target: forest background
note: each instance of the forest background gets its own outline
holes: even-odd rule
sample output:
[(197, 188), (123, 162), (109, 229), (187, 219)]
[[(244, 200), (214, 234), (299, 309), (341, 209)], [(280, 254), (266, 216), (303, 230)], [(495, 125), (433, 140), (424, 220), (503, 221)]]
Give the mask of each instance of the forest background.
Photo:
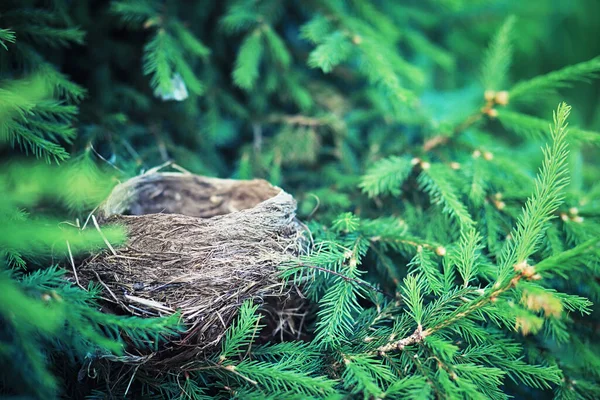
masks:
[[(593, 0), (561, 0), (291, 1), (261, 0), (201, 1), (3, 0), (0, 4), (0, 248), (0, 394), (30, 398), (151, 398), (508, 398), (599, 398), (600, 360), (597, 346), (599, 285), (600, 107), (600, 2)], [(199, 370), (148, 377), (118, 359), (129, 346), (144, 346), (158, 338), (163, 341), (182, 330), (177, 318), (139, 319), (101, 313), (97, 304), (101, 286), (81, 289), (67, 279), (74, 258), (124, 243), (127, 235), (120, 228), (79, 229), (114, 185), (170, 161), (195, 174), (240, 179), (263, 178), (292, 194), (298, 200), (298, 218), (309, 225), (318, 250), (283, 271), (283, 277), (305, 288), (310, 302), (300, 340), (275, 339), (250, 345), (259, 322), (257, 306), (245, 302), (220, 351)], [(105, 371), (96, 366), (103, 357), (118, 365)]]

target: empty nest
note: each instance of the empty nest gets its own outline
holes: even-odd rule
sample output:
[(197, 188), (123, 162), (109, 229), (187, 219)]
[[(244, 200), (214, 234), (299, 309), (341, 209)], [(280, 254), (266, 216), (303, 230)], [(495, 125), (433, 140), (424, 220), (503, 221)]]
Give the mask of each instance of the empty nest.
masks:
[[(104, 251), (89, 258), (76, 268), (77, 278), (82, 285), (94, 280), (104, 287), (104, 301), (132, 315), (145, 316), (162, 316), (179, 312), (186, 329), (185, 334), (169, 345), (169, 350), (153, 355), (155, 363), (180, 365), (215, 349), (242, 303), (248, 299), (270, 303), (281, 311), (289, 303), (293, 309), (295, 293), (286, 288), (277, 273), (278, 265), (292, 261), (307, 250), (310, 243), (305, 227), (295, 219), (296, 202), (288, 193), (262, 180), (243, 181), (203, 177), (187, 173), (165, 173), (151, 172), (122, 183), (116, 187), (97, 213), (100, 224), (120, 224), (126, 229), (128, 239), (124, 246)], [(149, 360), (139, 354), (129, 360)]]

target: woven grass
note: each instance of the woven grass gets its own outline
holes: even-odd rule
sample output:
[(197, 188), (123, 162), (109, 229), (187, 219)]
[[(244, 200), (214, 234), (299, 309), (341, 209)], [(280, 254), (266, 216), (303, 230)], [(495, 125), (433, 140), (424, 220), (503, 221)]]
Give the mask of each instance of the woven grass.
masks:
[[(184, 173), (155, 173), (140, 176), (118, 185), (98, 210), (99, 224), (119, 224), (126, 228), (128, 239), (126, 245), (94, 255), (77, 267), (78, 279), (83, 286), (90, 281), (100, 282), (105, 290), (103, 296), (106, 303), (116, 306), (123, 312), (140, 316), (160, 316), (179, 312), (186, 329), (185, 334), (169, 345), (169, 350), (155, 358), (156, 362), (180, 365), (215, 349), (243, 301), (251, 299), (276, 305), (280, 310), (272, 314), (282, 315), (281, 311), (290, 297), (298, 296), (296, 291), (290, 291), (277, 276), (277, 266), (292, 261), (307, 250), (309, 243), (305, 227), (295, 219), (296, 203), (292, 196), (262, 180), (240, 181), (210, 178)], [(297, 307), (297, 302), (291, 301), (290, 307)]]

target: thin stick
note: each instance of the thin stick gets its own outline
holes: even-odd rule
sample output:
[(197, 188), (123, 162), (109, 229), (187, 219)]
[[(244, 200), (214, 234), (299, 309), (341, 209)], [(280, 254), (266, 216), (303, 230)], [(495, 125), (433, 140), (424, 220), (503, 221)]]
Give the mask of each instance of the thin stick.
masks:
[(93, 145), (90, 144), (89, 146), (95, 155), (108, 164), (113, 168), (119, 172), (122, 173), (124, 173), (124, 171), (119, 168), (111, 162), (104, 157), (97, 151), (96, 150)]
[(155, 173), (162, 169), (172, 165), (174, 163), (170, 160), (163, 163), (146, 171), (143, 175), (147, 175)]
[(226, 366), (222, 366), (220, 367), (239, 376), (250, 383), (256, 386), (258, 385), (258, 382), (251, 379), (243, 375), (235, 370), (235, 366), (233, 365), (230, 365)]
[(227, 329), (228, 328), (220, 314), (220, 313), (217, 312), (216, 314), (218, 318), (222, 324), (225, 329)]
[(137, 365), (132, 375), (125, 392), (124, 395), (124, 397), (126, 397), (130, 388), (134, 378), (138, 370), (142, 364), (138, 364), (140, 365)]
[(80, 283), (76, 269), (73, 256), (71, 250), (69, 241), (67, 240), (66, 242), (68, 250), (69, 256), (73, 271), (76, 282), (78, 286), (84, 290), (86, 290)]
[(82, 228), (81, 228), (82, 230), (85, 229), (91, 217), (98, 208), (100, 206), (96, 206), (89, 214)]
[(121, 303), (112, 291), (101, 279), (99, 275), (96, 271), (93, 271), (97, 278), (99, 282), (109, 293), (118, 304), (120, 304)]
[(319, 197), (312, 193), (309, 193), (309, 195), (314, 197), (315, 198), (317, 202), (315, 206), (307, 218), (308, 219), (312, 218), (312, 217), (316, 212), (319, 208), (320, 204), (320, 200)]
[(423, 151), (427, 152), (441, 145), (446, 143), (453, 137), (477, 122), (483, 117), (483, 112), (479, 111), (470, 116), (464, 121), (460, 124), (454, 129), (451, 136), (445, 136), (441, 135), (435, 136), (426, 141), (423, 146)]
[(160, 303), (155, 301), (142, 298), (135, 296), (125, 294), (124, 297), (128, 300), (145, 306), (150, 307), (157, 309), (161, 311), (171, 312), (175, 312), (176, 311)]
[(117, 256), (117, 253), (108, 240), (101, 230), (97, 221), (94, 215), (91, 215), (92, 220), (96, 228), (100, 234), (105, 243), (111, 251), (113, 255)]
[(267, 120), (267, 122), (272, 123), (283, 123), (299, 125), (307, 126), (312, 127), (316, 127), (329, 124), (329, 122), (323, 119), (314, 118), (301, 115), (271, 115)]
[(172, 168), (184, 173), (188, 174), (192, 174), (191, 172), (175, 163), (172, 163), (171, 166)]

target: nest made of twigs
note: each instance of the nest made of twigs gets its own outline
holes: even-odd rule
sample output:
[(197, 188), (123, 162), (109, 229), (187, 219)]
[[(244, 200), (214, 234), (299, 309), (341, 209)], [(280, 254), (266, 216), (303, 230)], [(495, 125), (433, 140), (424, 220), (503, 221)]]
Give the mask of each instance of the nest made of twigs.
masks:
[(284, 298), (288, 292), (277, 275), (277, 266), (290, 261), (306, 251), (309, 244), (305, 227), (295, 219), (296, 203), (292, 196), (262, 180), (243, 181), (203, 177), (187, 173), (163, 173), (153, 172), (129, 180), (117, 186), (106, 201), (99, 207), (98, 216), (100, 224), (120, 224), (126, 229), (128, 239), (124, 246), (104, 251), (85, 260), (76, 270), (80, 283), (85, 284), (90, 281), (100, 282), (105, 290), (103, 295), (106, 301), (118, 306), (128, 314), (142, 316), (161, 316), (179, 312), (188, 331), (173, 347), (187, 350), (170, 352), (170, 362), (183, 362), (213, 349), (219, 342), (243, 301), (268, 297)]

